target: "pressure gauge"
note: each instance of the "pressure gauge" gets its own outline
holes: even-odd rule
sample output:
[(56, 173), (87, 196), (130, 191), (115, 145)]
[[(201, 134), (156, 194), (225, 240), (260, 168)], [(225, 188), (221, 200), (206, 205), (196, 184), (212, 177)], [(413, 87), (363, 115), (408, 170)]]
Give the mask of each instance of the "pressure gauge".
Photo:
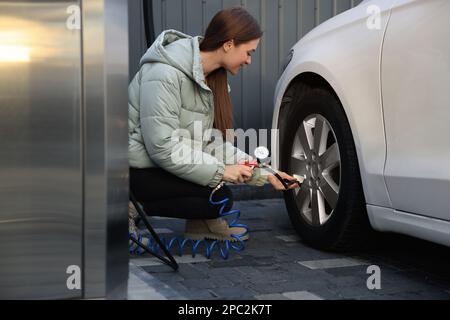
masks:
[(267, 158), (268, 158), (269, 154), (269, 150), (265, 147), (264, 146), (260, 146), (255, 149), (254, 154), (258, 159), (263, 160)]

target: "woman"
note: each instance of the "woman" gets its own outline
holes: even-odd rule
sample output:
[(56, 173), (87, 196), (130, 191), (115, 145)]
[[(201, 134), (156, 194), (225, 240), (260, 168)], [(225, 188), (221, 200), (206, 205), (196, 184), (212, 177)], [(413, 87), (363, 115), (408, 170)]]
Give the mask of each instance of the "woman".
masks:
[[(220, 206), (209, 203), (210, 192), (221, 182), (242, 183), (262, 185), (268, 180), (280, 191), (284, 188), (274, 176), (267, 177), (249, 167), (239, 163), (252, 158), (226, 141), (226, 129), (232, 128), (232, 111), (226, 72), (236, 75), (242, 66), (251, 64), (251, 54), (257, 49), (262, 33), (257, 21), (243, 8), (237, 7), (218, 12), (210, 22), (204, 37), (192, 37), (174, 30), (167, 30), (160, 35), (142, 58), (140, 64), (140, 69), (129, 86), (129, 135), (130, 187), (138, 201), (142, 203), (148, 214), (188, 219), (186, 225), (186, 236), (195, 239), (236, 240), (231, 235), (241, 234), (243, 240), (249, 239), (244, 228), (228, 226), (225, 220), (219, 217)], [(225, 211), (231, 210), (233, 198), (228, 187), (224, 186), (215, 195), (215, 200), (229, 198)], [(219, 131), (219, 137), (214, 134), (214, 154), (211, 150), (211, 135), (203, 134), (213, 127)], [(294, 179), (284, 173), (280, 173), (285, 178)]]

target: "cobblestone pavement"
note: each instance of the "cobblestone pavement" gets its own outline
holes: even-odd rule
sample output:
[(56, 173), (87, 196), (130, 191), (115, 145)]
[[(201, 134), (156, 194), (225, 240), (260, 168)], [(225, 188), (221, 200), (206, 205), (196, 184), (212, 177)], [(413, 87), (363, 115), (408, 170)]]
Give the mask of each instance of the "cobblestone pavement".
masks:
[[(247, 224), (251, 231), (251, 237), (243, 252), (231, 252), (228, 260), (223, 260), (216, 250), (210, 260), (199, 254), (194, 258), (187, 253), (182, 257), (175, 256), (180, 266), (179, 271), (174, 272), (167, 266), (148, 255), (130, 257), (129, 299), (230, 299), (265, 300), (292, 299), (296, 300), (339, 299), (450, 299), (450, 248), (403, 236), (381, 234), (377, 235), (377, 246), (361, 253), (343, 254), (318, 251), (307, 246), (297, 237), (291, 225), (282, 199), (236, 201), (235, 208), (240, 209), (242, 213), (240, 222)], [(183, 234), (184, 221), (179, 219), (151, 218), (151, 222), (157, 232), (167, 237)], [(367, 268), (372, 265), (379, 265), (381, 289), (369, 290), (367, 285), (370, 274)]]

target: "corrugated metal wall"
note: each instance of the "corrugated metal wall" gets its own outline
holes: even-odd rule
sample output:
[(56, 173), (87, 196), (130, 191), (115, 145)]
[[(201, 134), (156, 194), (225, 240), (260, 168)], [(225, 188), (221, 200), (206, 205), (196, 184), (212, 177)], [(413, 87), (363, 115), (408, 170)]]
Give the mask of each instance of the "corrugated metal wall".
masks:
[[(314, 27), (333, 16), (342, 12), (360, 3), (362, 0), (153, 0), (154, 24), (156, 36), (165, 29), (175, 29), (191, 35), (203, 35), (208, 23), (217, 11), (230, 6), (243, 6), (259, 21), (264, 33), (259, 49), (252, 57), (252, 65), (243, 69), (239, 75), (229, 77), (229, 81), (232, 91), (232, 98), (234, 110), (235, 128), (271, 128), (273, 105), (273, 97), (276, 84), (284, 58), (294, 43)], [(134, 37), (143, 37), (138, 31)]]
[(145, 33), (143, 15), (143, 2), (148, 0), (128, 0), (129, 28), (129, 68), (130, 82), (139, 68), (139, 62), (142, 55), (146, 52), (147, 46), (145, 37)]

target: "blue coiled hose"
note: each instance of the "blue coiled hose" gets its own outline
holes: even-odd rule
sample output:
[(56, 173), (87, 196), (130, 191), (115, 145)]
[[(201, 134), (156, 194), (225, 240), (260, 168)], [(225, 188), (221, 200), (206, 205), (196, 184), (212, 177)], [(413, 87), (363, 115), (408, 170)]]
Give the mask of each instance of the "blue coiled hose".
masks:
[[(233, 234), (230, 236), (237, 241), (234, 243), (228, 240), (224, 240), (224, 249), (221, 245), (218, 240), (215, 240), (210, 243), (206, 240), (195, 240), (188, 238), (173, 237), (167, 241), (164, 237), (160, 237), (161, 241), (168, 251), (171, 251), (172, 247), (176, 244), (179, 256), (181, 257), (186, 246), (190, 245), (192, 249), (192, 257), (195, 257), (199, 248), (203, 245), (205, 249), (205, 256), (210, 259), (213, 249), (217, 247), (223, 259), (228, 259), (230, 250), (230, 248), (235, 250), (237, 253), (245, 249), (245, 242), (241, 239), (249, 233), (249, 228), (244, 224), (237, 223), (240, 217), (240, 210), (233, 210), (226, 212), (224, 212), (226, 206), (229, 201), (229, 197), (217, 202), (212, 199), (214, 195), (225, 183), (221, 183), (212, 191), (209, 198), (209, 202), (214, 205), (220, 205), (219, 217), (223, 218), (234, 215), (236, 216), (229, 225), (229, 227), (243, 227), (246, 231), (242, 234), (237, 235)], [(157, 254), (159, 253), (160, 247), (152, 238), (148, 238), (148, 243), (146, 247), (150, 251)], [(134, 243), (130, 244), (129, 252), (133, 254), (141, 255), (146, 251)], [(141, 234), (136, 240), (135, 235), (131, 233), (128, 235), (142, 244), (143, 237)]]

